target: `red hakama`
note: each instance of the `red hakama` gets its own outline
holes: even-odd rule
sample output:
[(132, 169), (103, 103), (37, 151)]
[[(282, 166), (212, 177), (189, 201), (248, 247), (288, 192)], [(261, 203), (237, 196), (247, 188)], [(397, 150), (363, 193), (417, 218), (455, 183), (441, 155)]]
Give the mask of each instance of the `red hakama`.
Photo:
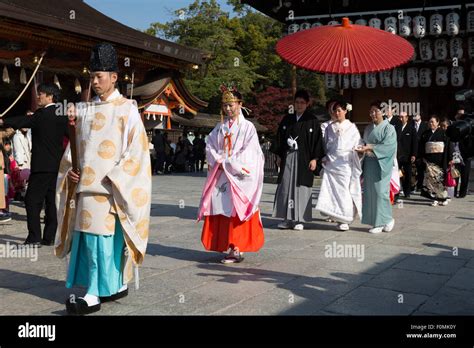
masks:
[(264, 242), (263, 226), (260, 217), (260, 213), (258, 209), (248, 221), (242, 221), (236, 216), (230, 218), (223, 215), (211, 215), (205, 217), (201, 240), (206, 250), (224, 252), (230, 248), (237, 247), (240, 252), (257, 252), (263, 246)]

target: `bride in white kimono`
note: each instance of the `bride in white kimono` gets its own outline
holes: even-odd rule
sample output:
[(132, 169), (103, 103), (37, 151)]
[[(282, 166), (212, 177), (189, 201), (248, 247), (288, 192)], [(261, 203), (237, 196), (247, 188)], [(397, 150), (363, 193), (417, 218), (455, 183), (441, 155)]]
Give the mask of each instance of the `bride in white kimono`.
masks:
[(338, 229), (344, 231), (349, 230), (349, 224), (352, 223), (357, 213), (361, 216), (361, 203), (362, 205), (360, 178), (361, 172), (361, 163), (355, 148), (361, 144), (361, 139), (359, 131), (353, 123), (346, 119), (347, 113), (351, 110), (352, 106), (343, 101), (337, 101), (334, 105), (336, 119), (328, 125), (325, 130), (324, 143), (326, 156), (322, 160), (323, 170), (322, 183), (316, 207), (324, 216), (328, 216), (334, 221), (338, 222)]

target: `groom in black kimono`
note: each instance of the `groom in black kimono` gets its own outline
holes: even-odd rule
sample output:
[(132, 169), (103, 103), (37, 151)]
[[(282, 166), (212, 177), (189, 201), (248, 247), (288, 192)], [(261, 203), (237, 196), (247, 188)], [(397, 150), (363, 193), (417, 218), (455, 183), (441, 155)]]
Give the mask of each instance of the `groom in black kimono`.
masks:
[(277, 226), (282, 229), (304, 230), (303, 222), (309, 222), (312, 218), (312, 190), (314, 174), (318, 160), (324, 156), (321, 127), (319, 122), (315, 115), (308, 110), (311, 100), (309, 93), (305, 90), (300, 90), (295, 94), (293, 112), (284, 117), (279, 126), (275, 142), (273, 143), (272, 150), (278, 157), (279, 172), (278, 183), (274, 205), (273, 216), (285, 220)]

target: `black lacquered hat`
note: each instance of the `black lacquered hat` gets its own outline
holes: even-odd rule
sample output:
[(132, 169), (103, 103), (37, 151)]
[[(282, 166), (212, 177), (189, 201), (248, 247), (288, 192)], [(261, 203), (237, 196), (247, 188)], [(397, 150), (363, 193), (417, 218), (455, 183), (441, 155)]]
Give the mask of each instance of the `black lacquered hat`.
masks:
[(89, 69), (92, 72), (102, 71), (109, 72), (118, 72), (118, 64), (116, 51), (114, 47), (109, 43), (100, 43), (95, 46), (92, 49), (90, 60), (90, 64)]

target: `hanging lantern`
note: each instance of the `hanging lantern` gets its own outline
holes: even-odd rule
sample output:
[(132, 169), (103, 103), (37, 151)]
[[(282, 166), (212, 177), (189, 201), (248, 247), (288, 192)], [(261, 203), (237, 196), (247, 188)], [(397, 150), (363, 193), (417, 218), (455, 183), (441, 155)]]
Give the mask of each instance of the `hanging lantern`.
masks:
[(469, 32), (473, 32), (474, 30), (474, 11), (469, 11), (467, 15), (467, 31)]
[(291, 34), (289, 35), (296, 33), (299, 29), (299, 25), (294, 23), (294, 24), (289, 25), (288, 28), (288, 34)]
[(361, 18), (359, 20), (358, 18), (355, 22), (356, 25), (367, 26), (367, 21), (365, 19)]
[(54, 84), (55, 84), (57, 85), (59, 89), (62, 89), (61, 84), (60, 86), (59, 80), (56, 74), (54, 76)]
[(346, 74), (344, 75), (339, 75), (339, 88), (342, 89), (349, 89), (351, 84), (350, 77), (351, 76)]
[(407, 83), (410, 88), (417, 88), (419, 84), (418, 68), (414, 67), (411, 67), (407, 69)]
[(354, 89), (360, 89), (362, 86), (362, 75), (360, 74), (355, 74), (351, 75), (351, 87)]
[(454, 66), (451, 70), (451, 82), (452, 86), (456, 87), (460, 87), (464, 85), (464, 71), (463, 67), (459, 66), (455, 67)]
[(459, 20), (460, 18), (458, 14), (454, 12), (450, 12), (446, 17), (446, 31), (449, 36), (455, 36), (459, 34)]
[(381, 29), (381, 25), (382, 23), (380, 19), (375, 17), (376, 18), (371, 18), (368, 23), (369, 26), (377, 29)]
[(325, 84), (326, 88), (331, 89), (337, 88), (336, 87), (336, 75), (334, 74), (325, 74)]
[(385, 30), (384, 28), (384, 30), (393, 34), (396, 34), (397, 32), (397, 18), (396, 18), (392, 16), (390, 17), (385, 18), (384, 23)]
[(391, 72), (389, 69), (388, 71), (384, 71), (379, 73), (380, 84), (382, 88), (387, 88), (391, 87)]
[(421, 60), (427, 61), (432, 59), (433, 55), (433, 50), (432, 52), (431, 44), (429, 39), (421, 39), (419, 43), (420, 56)]
[(450, 41), (450, 54), (451, 58), (456, 58), (460, 59), (463, 57), (462, 40), (461, 38), (452, 38)]
[(446, 60), (448, 55), (447, 42), (447, 40), (443, 39), (436, 39), (434, 43), (434, 55), (436, 60)]
[(420, 87), (430, 87), (432, 82), (431, 79), (432, 72), (430, 68), (421, 68), (420, 70), (419, 77), (419, 81)]
[(320, 22), (316, 22), (312, 24), (311, 27), (313, 28), (322, 26), (324, 25)]
[(4, 66), (3, 73), (3, 78), (2, 76), (3, 82), (8, 84), (10, 83), (10, 79), (8, 70), (6, 66)]
[(402, 19), (399, 20), (399, 35), (403, 37), (407, 37), (411, 35), (411, 20), (412, 20), (410, 16), (404, 15)]
[(82, 88), (79, 80), (76, 78), (74, 82), (74, 87), (76, 94), (80, 94), (82, 92)]
[(20, 72), (20, 82), (21, 84), (25, 84), (27, 83), (27, 79), (26, 72), (24, 68), (22, 68)]
[(367, 73), (365, 76), (365, 84), (366, 88), (371, 89), (376, 88), (377, 84), (376, 77), (376, 73), (372, 73), (374, 72), (370, 73)]
[(469, 37), (468, 42), (468, 53), (470, 59), (474, 58), (474, 37)]
[(303, 22), (305, 23), (301, 23), (300, 27), (300, 31), (309, 29), (311, 28), (311, 24), (308, 22)]
[(433, 35), (437, 36), (441, 34), (443, 30), (443, 16), (440, 14), (433, 14), (430, 18), (430, 34)]
[(423, 38), (426, 34), (426, 18), (423, 16), (419, 15), (413, 18), (413, 33), (416, 38)]
[(441, 66), (436, 68), (436, 85), (439, 86), (445, 86), (447, 85), (449, 80), (448, 77), (448, 68), (444, 66)]
[(393, 87), (398, 88), (402, 88), (404, 85), (404, 69), (402, 68), (394, 68), (392, 74), (393, 74), (392, 81)]

